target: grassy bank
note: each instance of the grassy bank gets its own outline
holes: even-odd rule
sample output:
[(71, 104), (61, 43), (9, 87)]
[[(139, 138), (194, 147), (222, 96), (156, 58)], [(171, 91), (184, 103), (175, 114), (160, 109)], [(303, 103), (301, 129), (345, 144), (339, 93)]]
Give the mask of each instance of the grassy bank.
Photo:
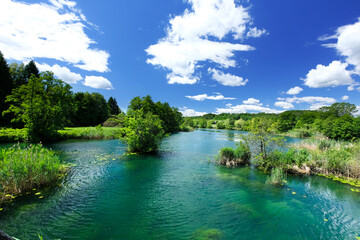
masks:
[(11, 148), (7, 149), (3, 149), (0, 153), (0, 203), (13, 198), (17, 195), (22, 194), (35, 188), (38, 189), (44, 186), (50, 185), (55, 182), (66, 173), (66, 167), (62, 165), (60, 160), (53, 151), (45, 148), (42, 145), (38, 144), (36, 145), (30, 145), (27, 147), (22, 147), (19, 145), (15, 145)]
[(102, 127), (99, 126), (95, 127), (86, 127), (66, 128), (57, 132), (59, 133), (61, 139), (112, 139), (119, 138), (121, 133), (121, 128), (119, 127)]
[[(82, 127), (66, 128), (58, 131), (59, 135), (55, 140), (78, 139), (114, 139), (120, 137), (121, 127), (102, 127), (98, 126), (96, 127)], [(0, 143), (6, 143), (27, 142), (28, 140), (27, 128), (20, 129), (5, 128), (0, 130)]]

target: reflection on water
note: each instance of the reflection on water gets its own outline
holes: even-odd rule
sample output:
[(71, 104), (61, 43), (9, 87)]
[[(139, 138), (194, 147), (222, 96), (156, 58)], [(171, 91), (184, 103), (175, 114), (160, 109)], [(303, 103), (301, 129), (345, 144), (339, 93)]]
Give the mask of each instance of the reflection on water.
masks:
[[(59, 186), (42, 191), (45, 199), (39, 199), (32, 193), (26, 197), (18, 199), (0, 213), (0, 228), (5, 231), (21, 239), (37, 239), (38, 232), (47, 239), (210, 239), (356, 239), (360, 231), (360, 195), (351, 191), (351, 187), (319, 177), (310, 177), (288, 176), (288, 186), (284, 188), (275, 188), (265, 184), (267, 176), (254, 168), (229, 169), (215, 165), (212, 161), (219, 149), (225, 146), (234, 147), (244, 132), (220, 130), (200, 130), (195, 132), (175, 134), (164, 140), (159, 154), (145, 157), (131, 156), (124, 156), (125, 146), (117, 140), (95, 141), (69, 141), (52, 145), (53, 149), (61, 152), (61, 158), (66, 162), (73, 164), (72, 170)], [(288, 142), (300, 141), (298, 139), (288, 138)]]

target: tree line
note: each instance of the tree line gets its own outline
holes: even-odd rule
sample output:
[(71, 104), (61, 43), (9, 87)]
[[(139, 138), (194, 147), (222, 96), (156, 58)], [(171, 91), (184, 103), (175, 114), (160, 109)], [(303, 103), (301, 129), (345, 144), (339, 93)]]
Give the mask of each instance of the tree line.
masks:
[(103, 95), (96, 93), (81, 92), (73, 93), (70, 85), (54, 77), (53, 73), (47, 71), (40, 72), (33, 61), (25, 65), (12, 62), (9, 66), (0, 51), (0, 79), (1, 83), (0, 94), (0, 127), (27, 128), (29, 134), (30, 140), (35, 142), (55, 139), (58, 130), (66, 126), (72, 127), (87, 126), (94, 126), (102, 123), (108, 119), (110, 115), (117, 115), (121, 113), (115, 98), (111, 97), (107, 102)]
[(294, 132), (299, 137), (309, 137), (317, 133), (321, 134), (331, 139), (340, 140), (354, 140), (360, 138), (360, 118), (355, 116), (357, 110), (355, 105), (348, 103), (342, 102), (340, 103), (335, 103), (330, 106), (323, 107), (317, 110), (292, 110), (283, 112), (279, 114), (253, 113), (230, 114), (225, 113), (217, 115), (213, 114), (207, 114), (201, 117), (190, 117), (185, 119), (184, 125), (194, 128), (206, 128), (229, 129), (234, 129), (246, 131), (250, 131), (253, 124), (260, 120), (267, 120), (276, 133), (288, 133)]

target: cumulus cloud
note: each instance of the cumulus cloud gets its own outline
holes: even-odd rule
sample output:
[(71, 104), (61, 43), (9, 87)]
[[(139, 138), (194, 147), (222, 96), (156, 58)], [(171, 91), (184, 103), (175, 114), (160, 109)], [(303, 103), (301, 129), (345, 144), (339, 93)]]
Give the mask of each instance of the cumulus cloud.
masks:
[(51, 0), (50, 3), (37, 3), (29, 4), (12, 0), (0, 0), (0, 48), (4, 55), (8, 59), (22, 61), (39, 58), (56, 60), (70, 64), (78, 68), (89, 71), (105, 72), (109, 71), (108, 64), (109, 53), (103, 50), (99, 50), (93, 46), (96, 42), (89, 37), (85, 32), (86, 28), (93, 27), (93, 25), (87, 22), (85, 17), (80, 10), (75, 8), (77, 2), (65, 0)]
[(300, 92), (304, 90), (300, 87), (296, 86), (297, 87), (291, 88), (286, 92), (286, 94), (291, 95), (296, 95), (300, 93)]
[(231, 107), (223, 108), (217, 108), (216, 112), (217, 114), (226, 113), (240, 113), (255, 112), (274, 113), (281, 113), (282, 111), (277, 110), (265, 107), (263, 107), (256, 105), (250, 105), (242, 104), (244, 105), (229, 106)]
[(280, 98), (276, 99), (278, 100), (282, 103), (277, 102), (278, 104), (275, 103), (275, 106), (277, 106), (281, 107), (280, 104), (284, 106), (285, 106), (285, 103), (289, 103), (292, 105), (286, 105), (289, 107), (294, 108), (293, 103), (299, 104), (304, 103), (311, 104), (309, 109), (312, 110), (316, 110), (324, 106), (328, 106), (336, 102), (337, 102), (336, 99), (328, 97), (309, 96), (303, 97), (295, 97), (295, 96), (291, 98)]
[(349, 99), (349, 96), (346, 95), (341, 98), (341, 99), (345, 101)]
[(254, 27), (248, 28), (252, 21), (247, 8), (236, 4), (234, 0), (187, 0), (186, 2), (192, 7), (185, 10), (183, 14), (171, 18), (166, 32), (166, 36), (158, 41), (158, 43), (150, 46), (145, 50), (149, 56), (146, 63), (163, 68), (171, 72), (167, 75), (168, 83), (191, 84), (198, 82), (199, 78), (196, 70), (205, 62), (212, 62), (223, 68), (235, 67), (237, 62), (233, 59), (235, 52), (242, 51), (249, 51), (255, 49), (249, 45), (223, 41), (226, 36), (232, 37), (234, 40), (249, 37), (259, 37), (267, 32)]
[(65, 67), (62, 67), (57, 64), (51, 66), (47, 64), (42, 64), (36, 63), (37, 66), (40, 71), (49, 71), (53, 72), (56, 77), (60, 79), (69, 84), (73, 84), (78, 82), (78, 81), (82, 80), (82, 76), (81, 75), (77, 73), (71, 72), (69, 68)]
[(208, 113), (204, 112), (198, 112), (192, 109), (188, 109), (187, 107), (184, 107), (180, 109), (180, 111), (184, 117), (189, 117), (202, 116)]
[(209, 96), (206, 94), (199, 94), (201, 95), (190, 96), (186, 96), (187, 98), (198, 101), (211, 100), (233, 100), (237, 98), (229, 97), (224, 97), (223, 95), (219, 94), (213, 96)]
[(335, 35), (328, 37), (324, 38), (320, 38), (320, 40), (325, 40), (336, 39), (337, 41), (336, 43), (322, 44), (327, 47), (335, 48), (341, 56), (346, 57), (346, 62), (351, 65), (355, 66), (357, 72), (360, 73), (360, 40), (359, 42), (360, 36), (360, 17), (357, 22), (353, 24), (346, 25), (338, 28), (336, 31)]
[(260, 106), (263, 104), (259, 102), (261, 101), (260, 100), (253, 98), (248, 98), (248, 99), (243, 101), (243, 104), (250, 105), (255, 105)]
[(334, 61), (327, 66), (319, 64), (315, 69), (310, 70), (305, 79), (303, 79), (305, 85), (312, 88), (333, 87), (337, 86), (346, 85), (351, 85), (355, 83), (351, 76), (351, 72), (347, 70), (348, 64), (346, 63), (342, 63), (339, 61)]
[(290, 109), (294, 108), (294, 105), (293, 104), (288, 102), (278, 101), (277, 103), (276, 101), (274, 105), (277, 107), (280, 107), (287, 110)]
[(86, 76), (85, 80), (83, 84), (86, 86), (99, 89), (104, 89), (109, 90), (113, 89), (113, 87), (110, 81), (103, 77), (99, 76)]
[(248, 81), (246, 78), (245, 80), (241, 77), (240, 77), (230, 74), (226, 74), (221, 71), (214, 69), (209, 68), (207, 72), (212, 73), (212, 79), (216, 80), (217, 81), (222, 85), (226, 86), (230, 86), (234, 87), (239, 86), (245, 86)]

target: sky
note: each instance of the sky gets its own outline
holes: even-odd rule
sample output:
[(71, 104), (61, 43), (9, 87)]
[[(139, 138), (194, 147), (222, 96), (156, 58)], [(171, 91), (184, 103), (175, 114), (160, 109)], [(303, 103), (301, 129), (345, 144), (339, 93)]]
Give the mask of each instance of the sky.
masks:
[(360, 107), (360, 0), (272, 0), (139, 0), (125, 1), (107, 0), (103, 1), (87, 0), (0, 0), (0, 50), (9, 63), (35, 61), (41, 71), (53, 71), (56, 77), (70, 84), (75, 92), (99, 92), (107, 98), (115, 97), (120, 107), (124, 112), (133, 97), (151, 95), (154, 101), (168, 102), (172, 106), (176, 107), (186, 116), (196, 116), (206, 114), (257, 112), (278, 113), (287, 110), (313, 110), (339, 102), (348, 102)]

